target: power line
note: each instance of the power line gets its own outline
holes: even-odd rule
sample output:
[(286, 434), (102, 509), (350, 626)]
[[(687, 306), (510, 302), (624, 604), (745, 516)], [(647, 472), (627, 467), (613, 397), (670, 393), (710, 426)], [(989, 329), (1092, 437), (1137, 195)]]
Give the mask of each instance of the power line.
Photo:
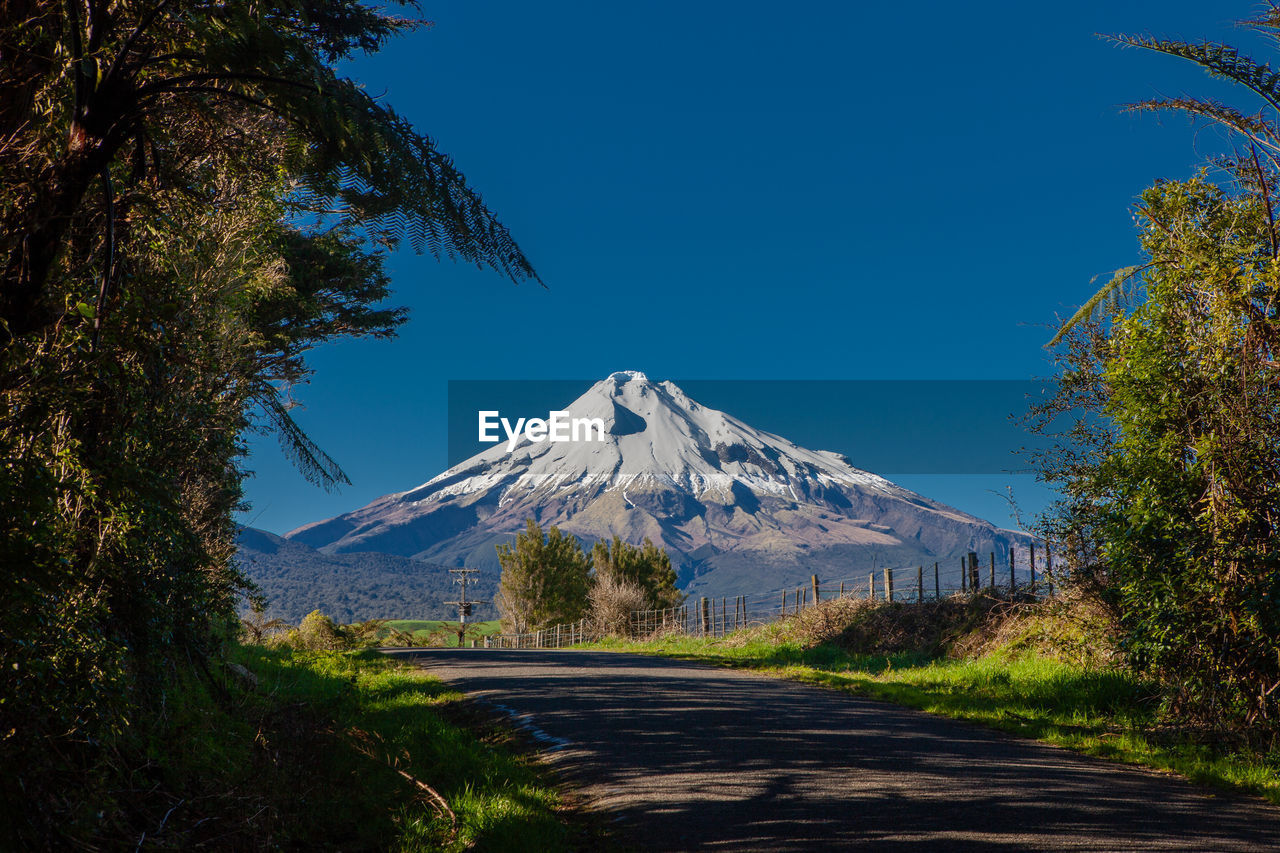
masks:
[(461, 568), (457, 569), (449, 569), (450, 574), (454, 575), (453, 582), (461, 585), (460, 599), (456, 601), (448, 601), (443, 603), (450, 605), (456, 605), (459, 611), (458, 646), (462, 647), (466, 627), (474, 602), (468, 599), (467, 592), (468, 584), (471, 580), (471, 575), (478, 574), (478, 569)]

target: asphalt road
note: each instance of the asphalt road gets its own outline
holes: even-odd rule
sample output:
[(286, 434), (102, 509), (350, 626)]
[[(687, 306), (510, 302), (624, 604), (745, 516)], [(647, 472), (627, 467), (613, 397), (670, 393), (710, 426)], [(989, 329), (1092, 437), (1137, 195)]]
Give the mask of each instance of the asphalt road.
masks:
[(617, 822), (623, 838), (643, 850), (818, 850), (833, 849), (943, 851), (1080, 850), (1168, 850), (1197, 851), (1280, 850), (1280, 809), (1251, 799), (1209, 793), (1178, 778), (1100, 761), (974, 726), (832, 691), (735, 671), (667, 659), (604, 652), (431, 649), (400, 652), (477, 699), (498, 706), (543, 743), (562, 780)]

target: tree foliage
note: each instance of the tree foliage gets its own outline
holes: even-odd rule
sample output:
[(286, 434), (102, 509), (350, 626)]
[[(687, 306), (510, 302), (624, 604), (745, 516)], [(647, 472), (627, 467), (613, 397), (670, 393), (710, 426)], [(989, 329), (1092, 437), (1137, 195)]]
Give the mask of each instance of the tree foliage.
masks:
[[(1148, 35), (1120, 35), (1106, 37), (1124, 47), (1146, 50), (1192, 62), (1206, 71), (1211, 77), (1235, 84), (1261, 108), (1255, 112), (1212, 99), (1189, 96), (1151, 98), (1128, 105), (1131, 112), (1177, 112), (1221, 129), (1240, 144), (1232, 154), (1219, 158), (1217, 164), (1260, 196), (1268, 215), (1264, 237), (1274, 257), (1280, 249), (1280, 236), (1274, 216), (1275, 178), (1280, 172), (1280, 73), (1264, 62), (1244, 54), (1231, 45), (1211, 41), (1193, 42), (1158, 38)], [(1063, 324), (1048, 346), (1057, 346), (1071, 330), (1132, 298), (1140, 285), (1140, 275), (1148, 269), (1147, 264), (1122, 268)], [(1241, 22), (1239, 26), (1261, 36), (1269, 48), (1280, 48), (1280, 3), (1268, 0), (1256, 16)]]
[(413, 25), (352, 0), (280, 0), (240, 3), (16, 0), (0, 6), (0, 458), (0, 503), (6, 523), (0, 530), (0, 753), (0, 799), (21, 812), (0, 825), (53, 846), (73, 846), (101, 831), (132, 834), (128, 809), (112, 807), (106, 781), (161, 723), (167, 687), (182, 670), (209, 671), (220, 639), (230, 635), (245, 580), (233, 566), (233, 512), (241, 500), (242, 436), (258, 415), (308, 476), (322, 485), (345, 481), (340, 468), (293, 422), (290, 388), (308, 377), (305, 353), (317, 343), (343, 336), (390, 336), (404, 314), (377, 305), (388, 293), (382, 255), (400, 240), (523, 278), (534, 277), (532, 267), (450, 161), (392, 110), (334, 71), (335, 64)]
[(502, 568), (500, 587), (496, 602), (502, 615), (503, 629), (512, 632), (523, 632), (575, 621), (585, 614), (588, 604), (591, 562), (584, 554), (576, 537), (563, 533), (554, 525), (545, 534), (537, 522), (529, 518), (525, 531), (518, 534), (513, 545), (503, 544), (497, 546), (498, 558)]
[(611, 543), (603, 540), (596, 542), (592, 549), (591, 555), (595, 573), (595, 582), (600, 583), (606, 579), (616, 583), (638, 586), (644, 593), (643, 608), (660, 609), (671, 607), (679, 603), (682, 597), (676, 588), (677, 575), (665, 550), (654, 545), (648, 537), (640, 547), (634, 546), (615, 536)]
[[(1108, 596), (1120, 616), (1131, 661), (1160, 674), (1171, 688), (1174, 709), (1208, 724), (1280, 725), (1280, 443), (1280, 361), (1280, 250), (1274, 206), (1280, 163), (1280, 73), (1227, 45), (1120, 36), (1121, 43), (1194, 61), (1214, 76), (1235, 82), (1262, 103), (1257, 114), (1214, 101), (1185, 97), (1147, 101), (1132, 106), (1140, 110), (1179, 110), (1223, 127), (1239, 142), (1235, 151), (1213, 163), (1225, 180), (1214, 184), (1207, 170), (1189, 181), (1162, 181), (1142, 195), (1139, 205), (1144, 263), (1123, 270), (1066, 324), (1057, 336), (1060, 389), (1038, 412), (1042, 431), (1058, 416), (1074, 414), (1069, 441), (1041, 459), (1043, 472), (1065, 495), (1047, 521), (1078, 572)], [(1250, 26), (1280, 46), (1280, 8), (1270, 4)]]
[(1078, 333), (1070, 386), (1098, 390), (1096, 409), (1107, 426), (1073, 467), (1058, 469), (1070, 499), (1059, 522), (1060, 532), (1073, 537), (1074, 553), (1110, 591), (1127, 633), (1125, 646), (1133, 662), (1161, 673), (1176, 688), (1178, 709), (1205, 721), (1280, 722), (1280, 457), (1280, 409), (1277, 405), (1280, 267), (1268, 241), (1268, 213), (1260, 195), (1247, 189), (1231, 192), (1199, 178), (1184, 182), (1164, 182), (1142, 195), (1143, 247), (1150, 260), (1143, 301), (1130, 311), (1114, 313), (1109, 330)]
[[(113, 232), (122, 216), (104, 216), (112, 197), (149, 183), (192, 192), (207, 189), (211, 154), (266, 179), (283, 167), (290, 182), (288, 200), (301, 213), (330, 213), (392, 242), (405, 236), (436, 254), (488, 265), (516, 278), (533, 277), (533, 268), (446, 156), (393, 111), (335, 72), (332, 63), (356, 53), (371, 51), (411, 24), (349, 0), (275, 0), (271, 2), (177, 4), (162, 0), (109, 3), (20, 0), (6, 5), (0, 22), (8, 83), (0, 111), (0, 170), (7, 175), (3, 227), (6, 239), (0, 321), (15, 336), (54, 325), (66, 310), (52, 279), (67, 260), (80, 260), (66, 251), (87, 215), (97, 214), (98, 261), (115, 260)], [(96, 309), (109, 308), (111, 288), (122, 285), (114, 263), (102, 275), (107, 292), (95, 300)], [(259, 144), (264, 130), (281, 145), (267, 155)], [(101, 181), (101, 198), (89, 199), (94, 183)]]

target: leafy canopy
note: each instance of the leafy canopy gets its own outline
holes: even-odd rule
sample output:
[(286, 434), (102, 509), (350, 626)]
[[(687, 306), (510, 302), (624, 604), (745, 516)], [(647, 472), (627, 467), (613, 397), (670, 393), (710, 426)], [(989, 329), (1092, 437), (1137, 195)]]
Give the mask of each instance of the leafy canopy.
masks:
[(553, 524), (545, 534), (537, 521), (528, 518), (525, 530), (518, 534), (513, 545), (503, 544), (496, 546), (502, 572), (497, 604), (502, 615), (503, 629), (518, 633), (571, 622), (583, 617), (587, 609), (591, 562), (584, 554), (576, 537), (563, 533)]
[(257, 421), (276, 431), (287, 453), (314, 482), (330, 486), (347, 478), (293, 420), (291, 388), (309, 376), (305, 355), (314, 345), (346, 336), (392, 336), (404, 312), (379, 305), (388, 294), (384, 253), (400, 242), (497, 270), (515, 280), (536, 278), (531, 265), (448, 158), (393, 110), (335, 71), (334, 64), (415, 25), (353, 0), (284, 0), (223, 3), (158, 0), (13, 0), (0, 5), (0, 467), (0, 566), (0, 765), (13, 771), (0, 778), (0, 848), (120, 847), (153, 830), (165, 809), (115, 800), (166, 789), (150, 750), (175, 723), (165, 712), (174, 681), (196, 677), (215, 685), (220, 648), (233, 631), (236, 603), (251, 587), (234, 563), (234, 512), (242, 500), (244, 435)]
[[(1226, 179), (1214, 184), (1207, 169), (1188, 181), (1162, 181), (1143, 194), (1138, 205), (1144, 263), (1122, 271), (1055, 336), (1060, 379), (1057, 395), (1040, 408), (1039, 428), (1048, 432), (1059, 415), (1070, 415), (1069, 440), (1041, 459), (1041, 472), (1065, 494), (1046, 521), (1056, 539), (1063, 542), (1077, 578), (1100, 591), (1119, 614), (1130, 661), (1163, 677), (1172, 710), (1205, 725), (1255, 727), (1273, 733), (1280, 724), (1280, 454), (1280, 250), (1274, 205), (1280, 168), (1280, 74), (1226, 45), (1121, 37), (1124, 44), (1190, 59), (1218, 77), (1234, 81), (1262, 102), (1257, 114), (1214, 102), (1185, 97), (1143, 102), (1134, 109), (1180, 109), (1232, 131), (1241, 146), (1213, 164)], [(1249, 25), (1280, 45), (1280, 9), (1271, 4)], [(1133, 284), (1132, 299), (1113, 299), (1123, 284)]]
[(682, 597), (676, 588), (677, 575), (665, 550), (655, 546), (647, 536), (640, 547), (634, 546), (615, 536), (611, 543), (603, 540), (596, 542), (592, 549), (591, 556), (595, 572), (595, 582), (599, 583), (606, 579), (619, 583), (633, 584), (641, 588), (645, 595), (645, 607), (652, 609), (663, 609), (677, 605)]

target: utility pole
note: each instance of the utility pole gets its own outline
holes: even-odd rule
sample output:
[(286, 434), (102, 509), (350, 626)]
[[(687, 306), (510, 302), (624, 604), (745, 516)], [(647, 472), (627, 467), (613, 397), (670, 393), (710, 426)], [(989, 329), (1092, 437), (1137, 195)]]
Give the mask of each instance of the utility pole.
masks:
[(467, 597), (467, 586), (470, 581), (470, 576), (479, 573), (478, 569), (460, 568), (462, 569), (449, 569), (450, 574), (454, 575), (453, 582), (461, 584), (460, 600), (444, 602), (450, 605), (457, 605), (459, 612), (458, 643), (459, 648), (463, 647), (465, 631), (473, 603)]

